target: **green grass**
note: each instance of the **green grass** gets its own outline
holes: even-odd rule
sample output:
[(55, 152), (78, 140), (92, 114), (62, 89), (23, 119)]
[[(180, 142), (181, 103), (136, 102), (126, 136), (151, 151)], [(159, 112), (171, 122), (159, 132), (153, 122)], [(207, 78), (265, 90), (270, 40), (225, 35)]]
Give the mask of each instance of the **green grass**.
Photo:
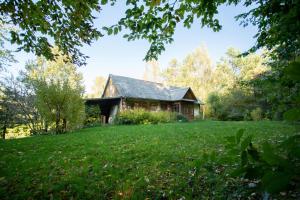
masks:
[[(12, 140), (0, 141), (0, 199), (43, 199), (47, 198), (62, 199), (105, 199), (109, 198), (120, 199), (124, 198), (139, 199), (159, 199), (166, 198), (177, 199), (183, 197), (189, 199), (203, 196), (205, 192), (205, 186), (211, 192), (219, 189), (210, 184), (224, 185), (221, 179), (213, 182), (205, 176), (199, 185), (192, 185), (191, 180), (196, 162), (200, 161), (204, 152), (216, 152), (217, 156), (223, 152), (224, 136), (232, 136), (239, 128), (245, 128), (247, 134), (254, 134), (254, 140), (258, 143), (262, 140), (281, 140), (296, 132), (296, 126), (280, 122), (226, 122), (202, 121), (200, 122), (151, 125), (127, 126), (109, 126), (83, 129), (74, 133), (52, 136), (38, 136)], [(224, 189), (220, 193), (225, 196)], [(222, 167), (226, 169), (227, 164)]]

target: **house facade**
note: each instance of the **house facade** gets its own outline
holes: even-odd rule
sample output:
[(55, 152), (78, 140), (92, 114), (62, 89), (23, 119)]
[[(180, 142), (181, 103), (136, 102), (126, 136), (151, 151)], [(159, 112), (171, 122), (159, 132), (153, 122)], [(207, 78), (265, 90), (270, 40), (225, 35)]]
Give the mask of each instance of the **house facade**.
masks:
[(191, 120), (198, 116), (202, 115), (202, 107), (203, 103), (196, 98), (191, 88), (187, 87), (187, 88), (168, 86), (163, 85), (165, 84), (147, 81), (126, 77), (114, 75), (109, 75), (105, 88), (101, 97), (99, 98), (86, 99), (86, 105), (99, 105), (101, 112), (102, 121), (106, 123), (113, 123), (114, 119), (118, 113), (128, 109), (142, 108), (149, 111), (167, 111), (180, 113)]

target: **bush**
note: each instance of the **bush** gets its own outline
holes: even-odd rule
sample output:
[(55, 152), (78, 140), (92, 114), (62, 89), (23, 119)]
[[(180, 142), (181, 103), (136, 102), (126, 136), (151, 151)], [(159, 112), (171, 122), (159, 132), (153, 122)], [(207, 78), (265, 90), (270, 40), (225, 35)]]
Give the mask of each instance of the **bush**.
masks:
[(176, 121), (183, 122), (188, 122), (188, 120), (184, 115), (180, 114), (177, 113), (176, 116)]
[(253, 121), (258, 121), (262, 119), (262, 112), (261, 108), (257, 108), (253, 110), (252, 110), (250, 114)]
[(147, 111), (143, 109), (136, 109), (132, 110), (128, 110), (120, 112), (117, 116), (115, 120), (116, 120), (115, 123), (120, 124), (150, 124), (167, 123), (175, 121), (176, 118), (174, 113), (167, 112), (165, 111), (153, 112)]
[(101, 113), (100, 109), (98, 105), (85, 105), (85, 116), (84, 125), (87, 126), (94, 126), (100, 124), (100, 113)]
[(252, 184), (253, 186), (248, 189), (258, 193), (263, 192), (264, 199), (270, 195), (275, 195), (281, 192), (298, 193), (297, 187), (300, 182), (299, 178), (300, 174), (299, 170), (300, 162), (299, 150), (300, 140), (300, 135), (293, 135), (282, 141), (267, 141), (258, 146), (253, 144), (251, 134), (243, 138), (244, 130), (242, 129), (237, 132), (235, 136), (227, 137), (226, 152), (230, 157), (237, 154), (240, 159), (240, 164), (235, 167), (237, 167), (231, 174), (233, 178), (240, 177)]
[(19, 125), (13, 128), (9, 128), (7, 131), (7, 136), (5, 137), (10, 138), (16, 138), (29, 136), (31, 135), (29, 127), (25, 125)]

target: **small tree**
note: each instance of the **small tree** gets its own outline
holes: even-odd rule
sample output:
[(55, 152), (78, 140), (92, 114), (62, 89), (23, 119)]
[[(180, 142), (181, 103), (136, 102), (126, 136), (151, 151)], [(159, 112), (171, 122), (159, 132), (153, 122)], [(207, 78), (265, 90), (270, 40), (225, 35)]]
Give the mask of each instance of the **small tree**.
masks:
[(57, 49), (52, 49), (58, 55), (55, 61), (48, 61), (41, 57), (34, 62), (28, 64), (26, 73), (28, 80), (35, 90), (36, 96), (36, 104), (39, 111), (47, 124), (54, 124), (56, 133), (66, 132), (67, 130), (78, 126), (82, 123), (84, 116), (84, 105), (82, 97), (84, 90), (82, 86), (82, 75), (76, 71), (76, 67), (68, 61), (68, 57), (60, 55)]
[(4, 128), (3, 129), (5, 132), (7, 127), (12, 127), (16, 124), (22, 124), (27, 125), (31, 133), (36, 133), (40, 131), (42, 127), (42, 123), (41, 117), (35, 105), (34, 104), (35, 96), (33, 92), (22, 80), (14, 78), (13, 76), (9, 77), (3, 77), (0, 82), (1, 90), (1, 113), (2, 117), (1, 118), (1, 122)]
[(86, 125), (95, 123), (96, 122), (100, 122), (101, 112), (100, 107), (97, 105), (85, 105), (85, 123)]
[(5, 139), (7, 130), (7, 128), (12, 127), (17, 123), (16, 116), (17, 118), (16, 112), (15, 105), (8, 96), (7, 93), (8, 91), (4, 89), (3, 91), (3, 88), (1, 92), (0, 109), (0, 115), (1, 133), (1, 138), (4, 139)]

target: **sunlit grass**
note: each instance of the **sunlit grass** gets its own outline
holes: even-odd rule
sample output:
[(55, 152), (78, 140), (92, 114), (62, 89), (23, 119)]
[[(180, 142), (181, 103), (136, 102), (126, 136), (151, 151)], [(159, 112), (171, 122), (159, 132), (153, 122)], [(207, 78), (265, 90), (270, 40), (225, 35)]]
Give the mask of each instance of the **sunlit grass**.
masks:
[(0, 199), (21, 199), (36, 198), (43, 199), (47, 198), (62, 199), (68, 198), (87, 199), (119, 198), (150, 199), (166, 197), (176, 199), (183, 197), (192, 199), (189, 181), (190, 172), (194, 167), (196, 161), (200, 159), (204, 152), (219, 151), (223, 150), (224, 137), (234, 135), (239, 128), (246, 128), (246, 134), (253, 134), (256, 141), (270, 139), (281, 139), (296, 132), (296, 126), (280, 122), (227, 122), (199, 121), (201, 122), (131, 126), (108, 126), (83, 129), (74, 133), (52, 136), (38, 136), (4, 141), (0, 141)]

